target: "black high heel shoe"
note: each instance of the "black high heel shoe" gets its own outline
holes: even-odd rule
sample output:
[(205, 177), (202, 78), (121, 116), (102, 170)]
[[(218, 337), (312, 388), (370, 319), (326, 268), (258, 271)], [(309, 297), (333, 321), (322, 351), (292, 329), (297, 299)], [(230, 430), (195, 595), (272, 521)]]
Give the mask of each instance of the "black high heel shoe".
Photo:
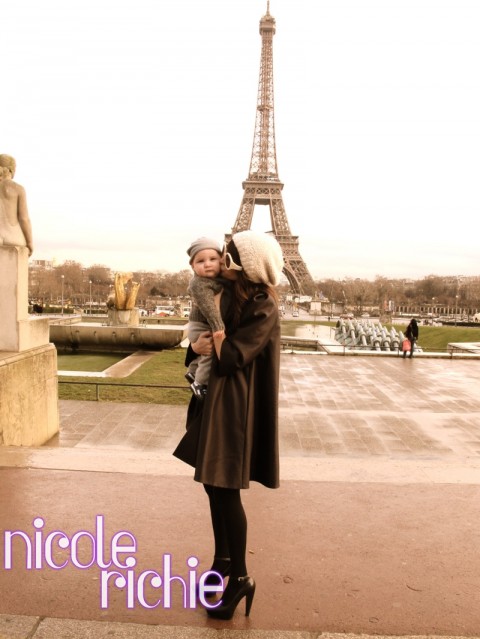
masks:
[[(218, 573), (224, 579), (230, 575), (231, 567), (231, 561), (229, 557), (226, 558), (222, 557), (214, 557), (214, 561), (210, 570)], [(218, 578), (213, 575), (208, 575), (205, 579), (204, 584), (208, 586), (214, 585), (217, 586), (218, 584)], [(205, 598), (210, 598), (215, 596), (216, 592), (205, 592), (204, 595)], [(198, 596), (198, 585), (197, 587), (197, 598)]]
[(210, 617), (225, 620), (230, 620), (242, 598), (246, 597), (246, 610), (245, 615), (249, 616), (252, 604), (256, 586), (255, 581), (247, 575), (246, 576), (237, 578), (233, 584), (231, 579), (228, 585), (227, 597), (222, 597), (222, 603), (215, 608), (208, 608), (207, 612)]

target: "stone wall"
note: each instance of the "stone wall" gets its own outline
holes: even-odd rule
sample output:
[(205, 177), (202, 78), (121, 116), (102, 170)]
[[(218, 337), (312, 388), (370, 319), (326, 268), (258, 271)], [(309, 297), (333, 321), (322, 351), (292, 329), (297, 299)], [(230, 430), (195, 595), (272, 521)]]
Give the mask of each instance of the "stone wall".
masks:
[(57, 359), (57, 353), (53, 344), (47, 344), (43, 346), (19, 353), (4, 352), (0, 354), (0, 445), (11, 446), (39, 446), (45, 443), (59, 431)]

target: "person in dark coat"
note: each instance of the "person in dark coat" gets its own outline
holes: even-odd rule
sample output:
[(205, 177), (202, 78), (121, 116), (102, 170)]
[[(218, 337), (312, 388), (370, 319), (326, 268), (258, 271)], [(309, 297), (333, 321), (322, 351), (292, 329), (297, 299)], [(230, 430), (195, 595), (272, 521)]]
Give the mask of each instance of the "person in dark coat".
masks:
[(173, 454), (195, 468), (194, 479), (203, 484), (209, 499), (215, 546), (212, 570), (230, 578), (219, 606), (207, 609), (208, 614), (216, 618), (230, 619), (241, 599), (246, 598), (246, 615), (250, 612), (256, 583), (248, 574), (246, 562), (247, 521), (239, 490), (249, 488), (249, 481), (257, 481), (270, 488), (279, 487), (278, 402), (280, 352), (280, 328), (277, 296), (273, 287), (278, 285), (283, 267), (282, 250), (273, 236), (248, 230), (237, 233), (227, 245), (222, 261), (222, 276), (231, 283), (222, 290), (220, 305), (226, 328), (224, 336), (214, 337), (206, 332), (191, 346), (196, 354), (213, 352), (213, 362), (205, 401), (200, 403), (193, 395), (187, 413), (187, 430)]
[[(409, 357), (413, 357), (414, 349), (414, 345), (418, 338), (419, 334), (419, 330), (417, 322), (415, 318), (412, 318), (406, 330), (405, 335), (409, 340), (411, 345)], [(405, 350), (403, 356), (405, 359), (407, 351)]]

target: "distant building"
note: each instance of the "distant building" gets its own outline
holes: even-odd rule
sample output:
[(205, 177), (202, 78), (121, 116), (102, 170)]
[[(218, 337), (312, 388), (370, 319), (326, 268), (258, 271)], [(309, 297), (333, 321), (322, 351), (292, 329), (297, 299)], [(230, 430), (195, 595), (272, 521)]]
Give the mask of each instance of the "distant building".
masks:
[(39, 269), (50, 270), (54, 268), (54, 264), (53, 260), (31, 260), (29, 266), (33, 269)]

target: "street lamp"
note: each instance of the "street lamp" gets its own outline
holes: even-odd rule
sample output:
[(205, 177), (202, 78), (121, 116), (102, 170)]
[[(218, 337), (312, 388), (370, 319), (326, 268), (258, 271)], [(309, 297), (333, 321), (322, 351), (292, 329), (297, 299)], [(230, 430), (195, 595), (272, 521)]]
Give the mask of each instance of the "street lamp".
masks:
[(90, 313), (88, 314), (92, 315), (92, 280), (89, 281), (90, 293)]
[(317, 296), (316, 291), (313, 296), (314, 312), (314, 316), (313, 329), (314, 337), (316, 334), (316, 327), (317, 307)]
[(61, 278), (61, 313), (63, 316), (64, 312), (64, 276), (62, 273)]

